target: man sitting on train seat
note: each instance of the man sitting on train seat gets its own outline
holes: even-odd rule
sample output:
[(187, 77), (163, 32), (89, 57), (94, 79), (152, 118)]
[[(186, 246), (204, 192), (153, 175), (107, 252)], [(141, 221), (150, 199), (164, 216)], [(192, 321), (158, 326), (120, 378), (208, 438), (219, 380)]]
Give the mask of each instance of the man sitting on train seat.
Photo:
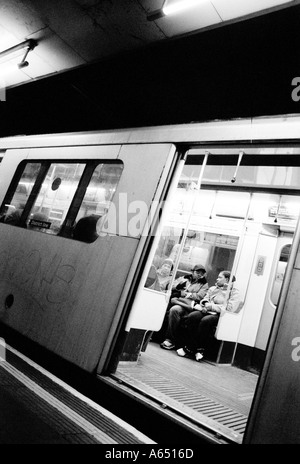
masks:
[(177, 350), (177, 354), (182, 357), (187, 356), (194, 356), (197, 362), (204, 358), (204, 351), (208, 345), (212, 329), (216, 326), (221, 313), (224, 310), (231, 312), (237, 312), (241, 306), (241, 302), (238, 289), (234, 287), (233, 283), (236, 279), (229, 271), (225, 271), (220, 272), (216, 280), (216, 284), (210, 288), (200, 303), (194, 306), (194, 311), (189, 314), (184, 320), (182, 338), (183, 342), (182, 347)]
[[(193, 280), (193, 274), (187, 274), (180, 277), (175, 280), (172, 285), (170, 300), (168, 304), (162, 326), (160, 330), (155, 332), (151, 332), (151, 340), (155, 342), (160, 343), (164, 340), (168, 323), (168, 317), (170, 308), (174, 305), (173, 299), (181, 296), (181, 292), (185, 290), (187, 287)], [(163, 261), (161, 269), (161, 277), (159, 277), (159, 270), (156, 270), (155, 266), (152, 265), (149, 272), (145, 285), (145, 287), (151, 288), (156, 290), (165, 292), (168, 290), (170, 282), (172, 278), (173, 261), (169, 258), (168, 258)], [(167, 272), (167, 268), (168, 266), (169, 277), (166, 276)], [(171, 262), (172, 266), (170, 267)]]
[(181, 295), (180, 297), (171, 298), (170, 309), (167, 318), (168, 324), (166, 334), (166, 338), (160, 346), (164, 349), (170, 350), (175, 348), (175, 346), (182, 318), (192, 312), (195, 304), (196, 303), (203, 299), (208, 289), (208, 286), (206, 278), (206, 270), (201, 264), (197, 264), (192, 269), (192, 279), (185, 289), (180, 291)]

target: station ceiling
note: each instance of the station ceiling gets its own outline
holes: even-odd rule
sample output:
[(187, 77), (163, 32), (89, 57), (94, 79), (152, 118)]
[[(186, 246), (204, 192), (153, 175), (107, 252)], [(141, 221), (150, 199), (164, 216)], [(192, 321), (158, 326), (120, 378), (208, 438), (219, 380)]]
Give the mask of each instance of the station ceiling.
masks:
[[(20, 69), (15, 68), (4, 76), (5, 88), (15, 87), (22, 84), (93, 63), (122, 54), (150, 46), (152, 44), (186, 36), (251, 18), (258, 15), (269, 14), (281, 8), (290, 8), (298, 4), (300, 0), (289, 1), (271, 0), (198, 0), (198, 5), (178, 15), (166, 16), (156, 14), (165, 5), (177, 4), (179, 0), (111, 0), (46, 0), (1, 0), (0, 7), (0, 80), (1, 78), (1, 52), (30, 39), (35, 40), (36, 47), (27, 54), (29, 65)], [(8, 58), (4, 56), (3, 61), (7, 62)]]

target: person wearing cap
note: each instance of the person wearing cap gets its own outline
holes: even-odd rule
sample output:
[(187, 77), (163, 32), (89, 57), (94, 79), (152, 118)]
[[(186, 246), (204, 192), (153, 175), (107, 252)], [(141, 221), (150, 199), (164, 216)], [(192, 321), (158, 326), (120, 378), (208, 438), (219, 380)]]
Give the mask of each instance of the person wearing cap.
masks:
[(204, 355), (204, 351), (207, 347), (209, 340), (212, 328), (216, 326), (221, 312), (225, 309), (230, 312), (238, 312), (241, 307), (241, 302), (238, 289), (234, 287), (235, 277), (231, 276), (231, 272), (225, 270), (220, 272), (216, 280), (216, 284), (209, 289), (204, 297), (199, 303), (194, 306), (194, 311), (188, 315), (185, 319), (183, 335), (183, 346), (177, 350), (177, 354), (182, 357), (187, 356), (194, 356), (197, 362), (202, 360)]
[(165, 339), (160, 346), (164, 349), (171, 350), (175, 348), (176, 342), (178, 337), (182, 318), (192, 312), (195, 304), (202, 300), (207, 292), (208, 288), (206, 277), (206, 271), (203, 265), (197, 263), (192, 269), (192, 278), (184, 290), (180, 290), (180, 297), (171, 298), (170, 307), (168, 315), (168, 322)]

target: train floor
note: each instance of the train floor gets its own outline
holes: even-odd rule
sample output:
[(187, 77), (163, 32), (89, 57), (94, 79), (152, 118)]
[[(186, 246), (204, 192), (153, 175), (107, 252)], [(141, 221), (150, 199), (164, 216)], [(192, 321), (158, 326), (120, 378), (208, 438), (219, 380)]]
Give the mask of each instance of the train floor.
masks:
[(168, 351), (161, 349), (157, 343), (149, 342), (146, 351), (141, 353), (137, 362), (120, 362), (114, 377), (125, 385), (129, 385), (134, 389), (156, 400), (167, 410), (171, 410), (195, 423), (201, 424), (213, 431), (219, 436), (236, 443), (242, 443), (243, 437), (258, 378), (257, 375), (230, 365), (218, 364), (206, 361), (197, 362), (192, 359), (178, 357), (176, 351)]
[(11, 347), (7, 346), (1, 352), (0, 371), (0, 444), (105, 444), (110, 445), (139, 444), (153, 444), (153, 441), (130, 425), (80, 393)]

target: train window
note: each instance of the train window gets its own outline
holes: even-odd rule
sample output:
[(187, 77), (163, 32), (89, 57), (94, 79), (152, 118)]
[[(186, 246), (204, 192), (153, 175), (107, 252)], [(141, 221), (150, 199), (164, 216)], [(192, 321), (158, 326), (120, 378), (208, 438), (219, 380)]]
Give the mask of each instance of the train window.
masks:
[(28, 229), (36, 230), (57, 235), (61, 227), (77, 189), (85, 167), (85, 163), (52, 163), (49, 167), (41, 185), (38, 193), (31, 207), (30, 213), (27, 215), (26, 224)]
[(275, 306), (277, 305), (280, 292), (284, 276), (287, 263), (290, 253), (291, 247), (290, 243), (282, 248), (276, 270), (275, 277), (271, 293), (271, 301), (274, 305)]
[(12, 188), (10, 188), (3, 205), (2, 204), (0, 217), (2, 222), (8, 223), (12, 225), (18, 225), (22, 214), (39, 172), (41, 167), (41, 163), (26, 163), (26, 164), (20, 175), (18, 176), (19, 180), (17, 182), (13, 182)]
[(93, 172), (84, 196), (78, 213), (76, 218), (76, 222), (80, 220), (84, 216), (92, 215), (101, 216), (107, 213), (111, 201), (121, 174), (122, 168), (119, 164), (99, 164)]
[[(11, 184), (1, 209), (1, 222), (9, 222), (13, 225), (22, 226), (28, 229), (55, 235), (61, 235), (90, 243), (97, 238), (96, 229), (97, 220), (107, 212), (124, 166), (120, 163), (102, 162), (92, 160), (88, 162), (58, 162), (52, 163), (48, 161), (32, 163), (21, 163)], [(12, 213), (17, 217), (16, 222), (8, 221)], [(91, 226), (94, 234), (87, 233)]]

